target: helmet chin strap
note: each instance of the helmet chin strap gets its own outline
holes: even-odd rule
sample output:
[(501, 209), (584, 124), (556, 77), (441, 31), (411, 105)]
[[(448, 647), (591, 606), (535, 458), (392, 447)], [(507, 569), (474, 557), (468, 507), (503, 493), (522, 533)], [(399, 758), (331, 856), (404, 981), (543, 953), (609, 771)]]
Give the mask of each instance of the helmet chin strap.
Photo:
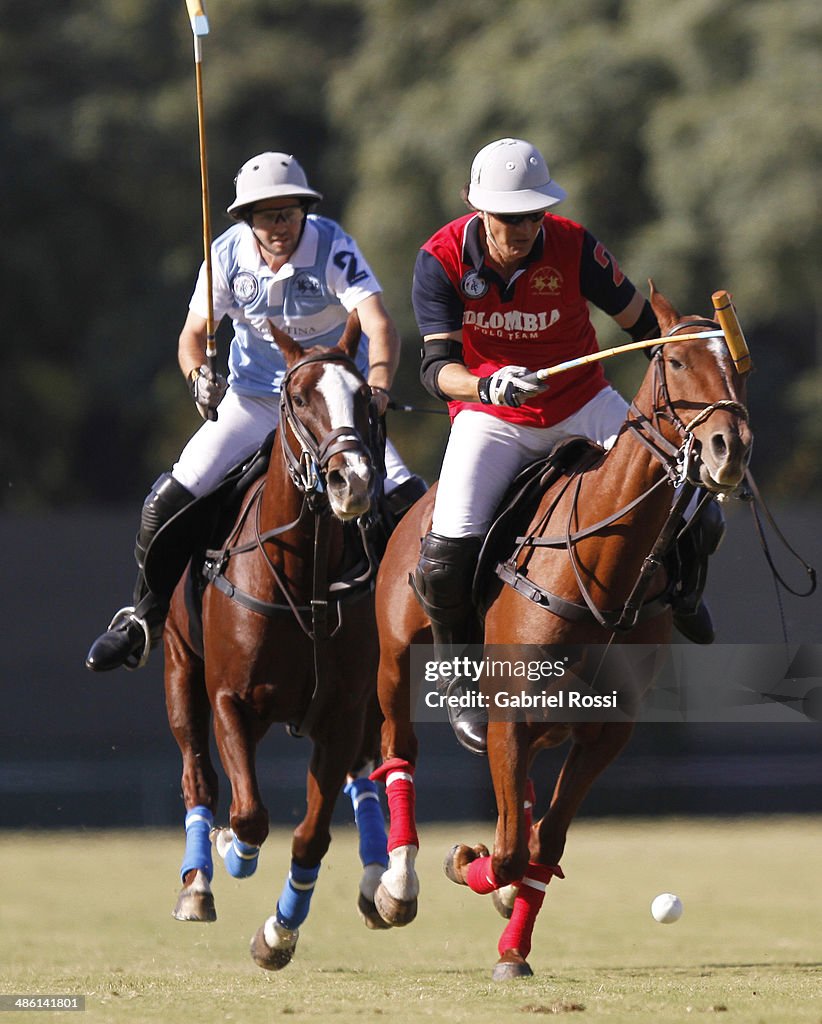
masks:
[(498, 255), (496, 259), (502, 266), (507, 267), (511, 261), (506, 259), (492, 232), (488, 219), (488, 215), (487, 211), (483, 211), (481, 215), (486, 237), (488, 241)]

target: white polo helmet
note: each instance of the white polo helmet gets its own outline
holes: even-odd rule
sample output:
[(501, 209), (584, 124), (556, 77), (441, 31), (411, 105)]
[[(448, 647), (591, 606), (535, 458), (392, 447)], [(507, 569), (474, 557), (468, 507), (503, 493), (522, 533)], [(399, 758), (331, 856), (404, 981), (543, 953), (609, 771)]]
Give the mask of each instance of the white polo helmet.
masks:
[(493, 213), (522, 214), (543, 210), (565, 199), (567, 193), (553, 181), (543, 156), (531, 143), (520, 139), (504, 138), (488, 144), (477, 153), (472, 164), (467, 200), (477, 210)]
[(264, 199), (291, 197), (313, 201), (322, 200), (322, 194), (309, 187), (304, 170), (294, 156), (278, 152), (266, 152), (253, 157), (241, 166), (235, 180), (236, 198), (226, 211), (235, 219), (241, 219), (244, 208)]

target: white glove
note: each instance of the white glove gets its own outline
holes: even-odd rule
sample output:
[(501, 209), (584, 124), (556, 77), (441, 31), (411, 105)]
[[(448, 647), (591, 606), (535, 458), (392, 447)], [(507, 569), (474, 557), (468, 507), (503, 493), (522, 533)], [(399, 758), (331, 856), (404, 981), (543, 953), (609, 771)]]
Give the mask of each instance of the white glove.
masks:
[(500, 406), (518, 407), (524, 402), (548, 389), (548, 382), (533, 382), (522, 378), (531, 373), (526, 367), (509, 365), (499, 369), (489, 376), (480, 378), (478, 389), (479, 396), (482, 403)]
[(216, 418), (210, 414), (217, 408), (225, 394), (227, 387), (227, 381), (222, 375), (213, 373), (205, 364), (192, 370), (189, 376), (189, 385), (193, 399), (201, 416), (205, 419), (211, 419)]

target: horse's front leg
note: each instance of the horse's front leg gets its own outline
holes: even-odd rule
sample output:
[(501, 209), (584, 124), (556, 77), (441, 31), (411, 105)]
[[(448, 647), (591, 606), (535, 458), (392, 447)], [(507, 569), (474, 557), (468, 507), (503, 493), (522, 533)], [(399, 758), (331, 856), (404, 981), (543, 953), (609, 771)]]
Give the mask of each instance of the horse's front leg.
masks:
[[(343, 721), (336, 724), (337, 734), (326, 742), (316, 740), (307, 778), (307, 814), (294, 831), (290, 870), (273, 915), (268, 918), (251, 939), (251, 956), (259, 966), (269, 970), (280, 970), (291, 962), (298, 940), (300, 927), (307, 918), (322, 859), (327, 851), (331, 840), (330, 827), (334, 806), (357, 749), (358, 739), (354, 723)], [(353, 733), (355, 742), (352, 749), (350, 739)]]
[(378, 677), (378, 694), (384, 720), (382, 727), (382, 764), (370, 777), (385, 784), (389, 815), (389, 830), (387, 844), (389, 863), (374, 894), (374, 901), (379, 915), (388, 926), (403, 926), (413, 921), (417, 914), (419, 886), (415, 865), (419, 844), (415, 818), (415, 797), (414, 774), (418, 745), (411, 721), (410, 668), (410, 655), (408, 647), (398, 649), (386, 643), (381, 650)]
[(499, 959), (491, 975), (495, 981), (529, 976), (533, 973), (527, 962), (533, 929), (549, 881), (554, 874), (562, 875), (558, 865), (545, 865), (536, 858), (534, 848), (529, 846), (530, 830), (525, 827), (531, 813), (527, 775), (529, 760), (529, 726), (520, 722), (490, 722), (488, 733), (488, 754), (498, 811), (498, 818), (493, 854), (489, 855), (484, 847), (455, 846), (449, 854), (445, 866), (448, 877), (480, 894), (492, 893), (513, 884), (517, 889), (509, 921), (498, 943)]
[(472, 847), (464, 844), (456, 844), (446, 857), (445, 868), (447, 876), (456, 883), (466, 885), (479, 894), (489, 894), (520, 879), (528, 862), (528, 851), (524, 825), (528, 756), (528, 741), (527, 726), (521, 723), (491, 722), (488, 727), (488, 759), (497, 803), (498, 815), (493, 856), (482, 843)]
[(558, 863), (564, 851), (568, 829), (581, 804), (597, 777), (617, 756), (629, 741), (634, 727), (632, 722), (614, 722), (610, 723), (586, 723), (575, 726), (573, 730), (573, 742), (559, 775), (548, 811), (534, 827), (532, 835), (532, 847), (539, 860), (545, 863)]
[(186, 811), (186, 846), (181, 869), (182, 886), (172, 913), (177, 920), (193, 922), (211, 922), (216, 920), (216, 910), (210, 886), (213, 870), (210, 836), (217, 804), (218, 782), (209, 754), (210, 706), (205, 686), (202, 661), (193, 654), (181, 635), (172, 612), (165, 634), (165, 691), (168, 722), (182, 755), (183, 766), (181, 783)]
[(229, 829), (219, 829), (216, 838), (216, 846), (230, 874), (236, 878), (250, 877), (257, 870), (260, 847), (268, 835), (269, 825), (268, 812), (262, 801), (256, 776), (255, 757), (257, 743), (265, 728), (258, 720), (253, 709), (238, 697), (236, 691), (226, 688), (217, 692), (213, 699), (215, 739), (223, 766), (231, 785), (232, 799), (229, 816)]

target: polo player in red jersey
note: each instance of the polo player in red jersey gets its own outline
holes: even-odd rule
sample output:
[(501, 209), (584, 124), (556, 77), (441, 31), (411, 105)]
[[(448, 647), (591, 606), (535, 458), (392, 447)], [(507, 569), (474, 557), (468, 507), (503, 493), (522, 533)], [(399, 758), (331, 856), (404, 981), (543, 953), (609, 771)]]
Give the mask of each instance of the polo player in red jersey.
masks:
[[(636, 341), (659, 336), (659, 325), (648, 301), (622, 272), (609, 250), (581, 225), (548, 211), (567, 196), (552, 178), (542, 154), (527, 141), (505, 137), (486, 146), (475, 156), (463, 197), (471, 212), (445, 225), (422, 246), (415, 265), (412, 300), (423, 341), (421, 379), (429, 393), (448, 403), (452, 425), (439, 479), (431, 531), (424, 538), (412, 585), (431, 622), (437, 659), (447, 658), (472, 638), (471, 583), (480, 547), (503, 495), (519, 470), (571, 435), (584, 435), (609, 449), (626, 419), (627, 403), (609, 384), (598, 361), (552, 377), (550, 387), (524, 379), (529, 372), (598, 351), (598, 341), (589, 313), (589, 302), (608, 314)], [(697, 644), (713, 642), (713, 625), (701, 597), (708, 554), (715, 549), (724, 525), (716, 503), (707, 502), (691, 535), (690, 563), (673, 608), (675, 626)], [(484, 753), (486, 713), (466, 700), (466, 707), (448, 707), (459, 742), (475, 753)], [(472, 685), (460, 678), (448, 686), (449, 695), (464, 696)]]

